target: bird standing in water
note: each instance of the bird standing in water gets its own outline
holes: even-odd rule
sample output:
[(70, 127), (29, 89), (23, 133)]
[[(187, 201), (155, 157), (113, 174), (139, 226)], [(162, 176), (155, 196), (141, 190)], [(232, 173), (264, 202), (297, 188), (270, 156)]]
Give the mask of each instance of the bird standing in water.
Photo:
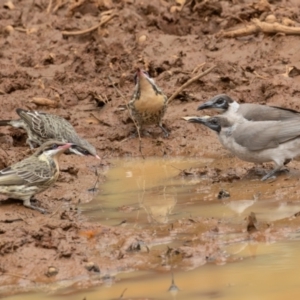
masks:
[(32, 205), (30, 201), (34, 195), (42, 192), (55, 183), (59, 175), (59, 169), (58, 160), (61, 154), (70, 148), (74, 144), (57, 141), (48, 141), (41, 146), (41, 147), (37, 149), (35, 153), (29, 157), (6, 168), (0, 171), (0, 194), (6, 195), (10, 198), (23, 200), (23, 205), (40, 212), (45, 213), (44, 209)]
[(87, 141), (79, 136), (72, 125), (68, 121), (61, 117), (53, 114), (44, 113), (36, 111), (27, 111), (19, 108), (15, 110), (20, 117), (18, 120), (0, 120), (0, 126), (5, 126), (9, 125), (16, 128), (23, 128), (27, 133), (28, 137), (26, 141), (32, 150), (36, 145), (39, 146), (47, 141), (52, 140), (56, 140), (62, 142), (75, 144), (68, 150), (71, 152), (78, 155), (91, 155), (99, 159), (100, 159), (96, 152), (96, 148)]
[(148, 73), (138, 68), (135, 77), (136, 86), (133, 94), (131, 100), (128, 105), (132, 117), (139, 131), (141, 130), (143, 125), (152, 125), (156, 124), (161, 128), (164, 133), (165, 138), (169, 135), (168, 131), (163, 127), (162, 123), (162, 119), (166, 111), (167, 107), (167, 97), (163, 93), (157, 86), (152, 78), (150, 78)]

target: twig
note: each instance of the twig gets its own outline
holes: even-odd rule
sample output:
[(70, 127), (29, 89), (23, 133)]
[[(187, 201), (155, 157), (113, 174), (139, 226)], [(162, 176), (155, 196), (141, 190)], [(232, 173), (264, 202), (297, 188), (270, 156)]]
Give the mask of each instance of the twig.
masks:
[(62, 31), (62, 35), (67, 36), (73, 36), (85, 34), (93, 31), (105, 24), (112, 19), (118, 15), (116, 14), (112, 14), (114, 15), (109, 16), (102, 21), (98, 24), (88, 29), (83, 30), (79, 31), (69, 32), (71, 31)]
[(298, 27), (285, 26), (277, 22), (273, 23), (262, 22), (258, 19), (255, 18), (251, 20), (251, 23), (242, 28), (239, 28), (234, 30), (226, 31), (222, 31), (217, 34), (218, 36), (230, 38), (241, 36), (244, 36), (257, 33), (259, 32), (268, 33), (279, 33), (295, 35), (299, 35), (300, 33), (300, 28)]
[(137, 131), (139, 139), (139, 152), (140, 152), (143, 159), (145, 159), (145, 158), (142, 152), (142, 141), (140, 133), (139, 127), (136, 121), (133, 117), (130, 109), (127, 102), (126, 103), (125, 97), (120, 90), (116, 87), (114, 83), (110, 77), (109, 75), (108, 78), (112, 84), (115, 90), (123, 99), (127, 108), (131, 118), (133, 121)]
[(28, 278), (27, 275), (25, 276), (20, 275), (8, 272), (2, 272), (1, 276), (2, 275), (7, 275), (20, 278), (29, 280), (35, 283), (35, 281), (31, 279)]
[(123, 297), (127, 289), (128, 288), (125, 288), (120, 296), (119, 300), (120, 299), (123, 299)]
[(261, 79), (268, 79), (268, 78), (258, 74), (255, 70), (253, 73), (256, 77), (257, 77)]
[(62, 202), (59, 206), (58, 204), (58, 206), (54, 212), (48, 217), (51, 218), (55, 215), (56, 215), (58, 211), (59, 211), (63, 204)]
[(29, 100), (30, 103), (33, 103), (39, 106), (47, 106), (53, 108), (57, 108), (59, 106), (59, 102), (55, 100), (50, 99), (41, 97), (33, 97), (32, 100)]
[(195, 73), (202, 67), (207, 63), (205, 62), (203, 63), (202, 63), (196, 66), (192, 72), (191, 74), (194, 74)]
[(52, 0), (49, 0), (49, 4), (48, 5), (46, 13), (47, 12), (48, 15), (51, 11), (52, 4)]
[(211, 67), (205, 71), (193, 77), (186, 82), (172, 94), (172, 95), (168, 100), (167, 104), (168, 104), (177, 97), (177, 95), (181, 92), (187, 87), (197, 80), (211, 72), (216, 66), (213, 66)]
[(55, 7), (54, 7), (52, 12), (55, 13), (56, 13), (56, 11), (62, 7), (67, 4), (67, 1), (65, 2), (61, 0), (57, 1), (57, 3)]

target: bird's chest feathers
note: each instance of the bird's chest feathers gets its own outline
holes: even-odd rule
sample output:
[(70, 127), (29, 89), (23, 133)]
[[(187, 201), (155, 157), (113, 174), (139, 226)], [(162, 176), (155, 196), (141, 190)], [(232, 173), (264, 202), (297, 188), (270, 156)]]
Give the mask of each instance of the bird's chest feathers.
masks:
[(234, 130), (234, 127), (229, 127), (225, 129), (222, 129), (221, 133), (219, 135), (220, 142), (227, 148), (231, 148), (232, 140), (232, 138), (231, 137)]
[(46, 162), (49, 167), (49, 168), (51, 171), (55, 180), (58, 178), (59, 174), (59, 166), (58, 162), (57, 157), (50, 157), (46, 155), (42, 155), (38, 158), (42, 161)]
[(140, 82), (140, 97), (134, 103), (135, 109), (141, 112), (145, 112), (154, 113), (161, 110), (164, 107), (165, 103), (165, 96), (156, 92), (153, 88), (151, 84), (143, 81)]

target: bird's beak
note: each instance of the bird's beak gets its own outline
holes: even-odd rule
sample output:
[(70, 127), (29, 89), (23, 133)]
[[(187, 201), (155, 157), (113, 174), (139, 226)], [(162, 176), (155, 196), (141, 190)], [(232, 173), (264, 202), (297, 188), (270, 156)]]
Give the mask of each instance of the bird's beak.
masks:
[(57, 149), (62, 150), (64, 151), (68, 149), (72, 146), (74, 145), (71, 143), (67, 143), (63, 145), (57, 147)]
[(207, 120), (211, 117), (209, 116), (206, 116), (202, 117), (189, 117), (185, 118), (188, 122), (193, 123), (200, 123), (205, 125)]
[(209, 109), (214, 107), (214, 102), (210, 101), (208, 101), (204, 103), (197, 108), (197, 110)]
[(95, 155), (95, 159), (96, 158), (100, 160), (102, 159), (97, 155)]
[(204, 125), (212, 130), (218, 132), (216, 133), (220, 133), (221, 129), (220, 125), (219, 124), (215, 124), (211, 122), (210, 121), (211, 117), (209, 116), (205, 116), (203, 117), (193, 117), (189, 118), (188, 122), (195, 123), (199, 123)]

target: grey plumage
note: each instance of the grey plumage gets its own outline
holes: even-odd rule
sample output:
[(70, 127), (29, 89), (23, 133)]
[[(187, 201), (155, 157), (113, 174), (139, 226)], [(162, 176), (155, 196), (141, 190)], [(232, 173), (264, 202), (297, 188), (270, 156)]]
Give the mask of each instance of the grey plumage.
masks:
[(59, 171), (58, 159), (61, 154), (70, 148), (73, 144), (56, 141), (47, 141), (31, 156), (0, 171), (0, 194), (6, 195), (10, 198), (23, 200), (23, 205), (41, 212), (45, 212), (43, 209), (33, 206), (30, 201), (33, 196), (49, 188), (58, 179)]
[(163, 93), (157, 86), (152, 78), (149, 77), (148, 73), (140, 69), (138, 69), (136, 73), (136, 84), (134, 92), (130, 101), (128, 104), (132, 118), (133, 118), (140, 131), (143, 125), (158, 125), (163, 131), (165, 136), (169, 135), (168, 131), (162, 126), (162, 119), (166, 111), (167, 107), (167, 97)]
[(221, 94), (212, 98), (198, 107), (198, 110), (209, 109), (215, 110), (232, 119), (232, 118), (241, 117), (241, 116), (250, 121), (256, 121), (287, 120), (293, 118), (300, 118), (300, 113), (294, 110), (280, 107), (263, 105), (250, 103), (244, 103), (240, 104), (225, 94)]
[(24, 129), (28, 133), (27, 144), (32, 148), (42, 145), (46, 141), (54, 139), (63, 142), (68, 142), (76, 145), (70, 148), (70, 152), (80, 155), (92, 155), (99, 159), (95, 147), (83, 138), (79, 137), (72, 125), (68, 121), (61, 117), (53, 114), (49, 114), (36, 111), (27, 111), (19, 108), (15, 110), (21, 118), (18, 120), (4, 120), (0, 121), (0, 126), (10, 125), (11, 126)]
[(247, 161), (257, 163), (262, 163), (272, 161), (275, 163), (275, 169), (262, 178), (262, 180), (268, 179), (281, 169), (286, 162), (300, 156), (300, 118), (296, 118), (280, 121), (259, 121), (255, 122), (249, 121), (241, 117), (238, 119), (231, 119), (222, 115), (209, 118), (207, 117), (202, 118), (196, 117), (189, 118), (189, 122), (200, 123), (217, 132), (220, 141), (225, 148), (241, 159)]

